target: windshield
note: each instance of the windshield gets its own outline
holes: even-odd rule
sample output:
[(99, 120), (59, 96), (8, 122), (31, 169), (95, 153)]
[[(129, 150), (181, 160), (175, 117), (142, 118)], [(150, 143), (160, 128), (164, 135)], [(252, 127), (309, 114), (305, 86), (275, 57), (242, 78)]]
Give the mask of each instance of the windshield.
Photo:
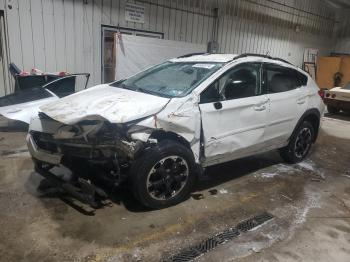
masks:
[(206, 63), (184, 62), (166, 62), (139, 73), (122, 82), (121, 81), (113, 83), (110, 85), (119, 87), (166, 97), (181, 97), (188, 94), (202, 82), (221, 67), (224, 63)]
[(350, 90), (350, 82), (348, 82), (343, 88), (343, 89)]

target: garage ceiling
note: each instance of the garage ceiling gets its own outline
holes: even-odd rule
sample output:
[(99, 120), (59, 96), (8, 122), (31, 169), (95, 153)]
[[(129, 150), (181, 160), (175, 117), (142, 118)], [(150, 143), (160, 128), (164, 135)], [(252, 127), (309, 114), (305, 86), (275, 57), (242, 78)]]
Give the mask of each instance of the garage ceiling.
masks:
[(350, 2), (347, 0), (324, 0), (324, 2), (328, 3), (330, 5), (335, 8), (344, 8), (348, 9), (349, 8), (350, 10)]

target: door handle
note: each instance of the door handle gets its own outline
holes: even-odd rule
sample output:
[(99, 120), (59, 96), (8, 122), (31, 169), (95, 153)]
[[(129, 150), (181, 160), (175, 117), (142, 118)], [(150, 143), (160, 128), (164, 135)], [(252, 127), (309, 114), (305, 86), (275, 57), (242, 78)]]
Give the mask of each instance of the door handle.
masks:
[(298, 99), (297, 101), (297, 105), (298, 103), (300, 105), (305, 103), (307, 101), (304, 99)]
[(253, 109), (256, 111), (261, 111), (266, 110), (266, 105), (270, 100), (271, 99), (267, 98), (265, 99), (259, 103), (253, 106)]
[(266, 106), (264, 105), (258, 105), (260, 106), (255, 106), (252, 108), (256, 111), (262, 111), (266, 110)]
[(270, 98), (267, 98), (262, 102), (266, 103), (270, 102)]

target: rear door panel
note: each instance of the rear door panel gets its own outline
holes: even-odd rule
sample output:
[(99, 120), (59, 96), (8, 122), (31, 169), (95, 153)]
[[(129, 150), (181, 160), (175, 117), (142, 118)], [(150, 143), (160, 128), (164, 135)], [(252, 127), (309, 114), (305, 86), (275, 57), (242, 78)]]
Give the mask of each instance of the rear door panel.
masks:
[(279, 147), (286, 144), (296, 125), (302, 114), (306, 111), (308, 103), (308, 96), (304, 89), (307, 88), (302, 86), (297, 76), (297, 71), (293, 69), (273, 64), (263, 64), (264, 72), (264, 88), (269, 101), (269, 107), (267, 115), (267, 124), (265, 138), (268, 145), (272, 147)]

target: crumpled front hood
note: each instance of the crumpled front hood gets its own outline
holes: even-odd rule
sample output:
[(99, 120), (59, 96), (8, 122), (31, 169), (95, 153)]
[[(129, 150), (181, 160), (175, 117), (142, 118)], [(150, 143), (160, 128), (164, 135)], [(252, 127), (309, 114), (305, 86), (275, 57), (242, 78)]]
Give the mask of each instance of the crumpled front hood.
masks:
[(149, 116), (158, 113), (169, 101), (169, 99), (139, 92), (113, 87), (106, 84), (93, 87), (75, 94), (66, 97), (52, 103), (50, 103), (40, 107), (40, 111), (52, 118), (60, 122), (67, 124), (74, 124), (85, 119), (105, 119), (112, 123), (123, 123)]

